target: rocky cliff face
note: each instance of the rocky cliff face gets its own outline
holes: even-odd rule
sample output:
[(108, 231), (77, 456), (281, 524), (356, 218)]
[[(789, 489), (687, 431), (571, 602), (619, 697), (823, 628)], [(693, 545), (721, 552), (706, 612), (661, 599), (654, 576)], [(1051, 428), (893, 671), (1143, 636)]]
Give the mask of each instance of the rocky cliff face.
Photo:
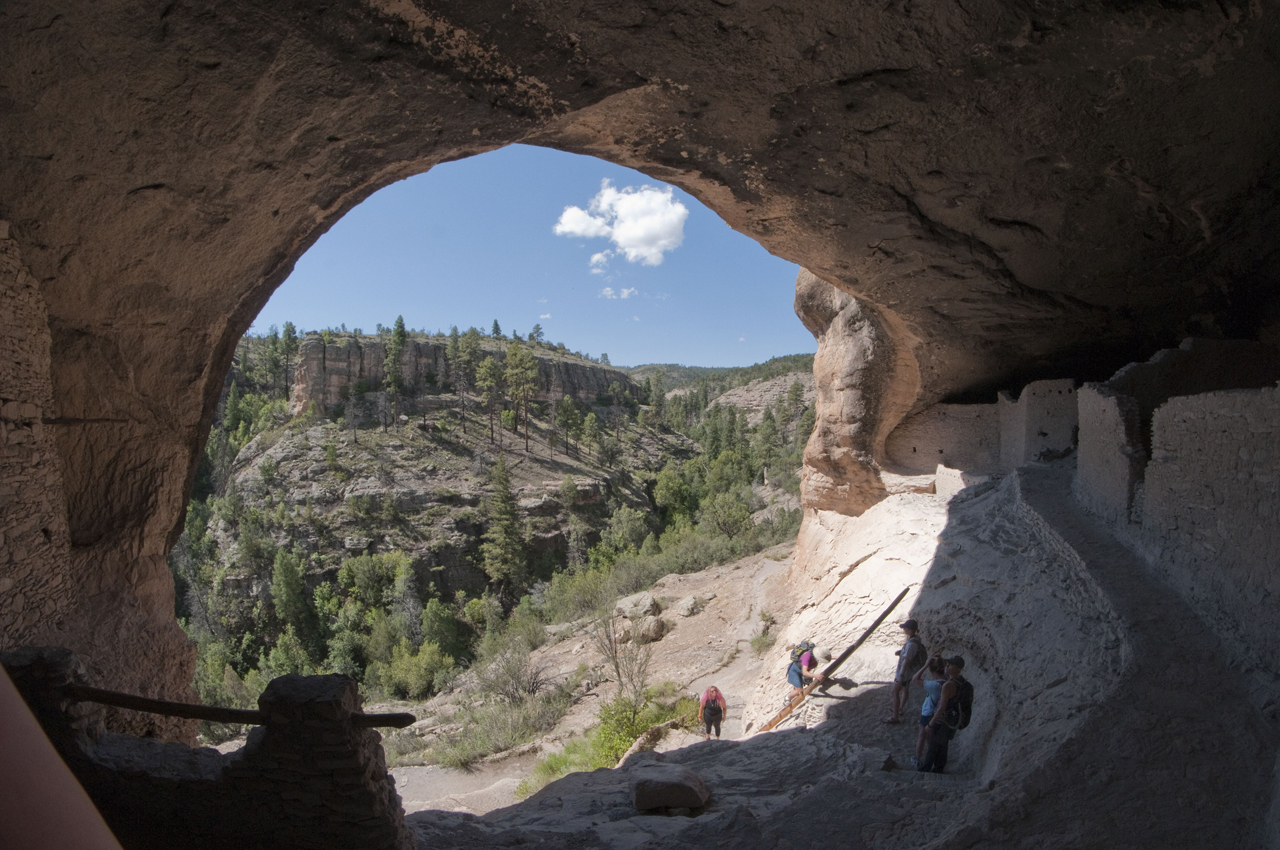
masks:
[(803, 505), (808, 509), (833, 511), (855, 517), (887, 495), (877, 464), (888, 433), (914, 402), (919, 384), (919, 371), (911, 352), (887, 330), (885, 317), (866, 304), (801, 269), (796, 284), (795, 311), (820, 345), (814, 361), (814, 377), (817, 388), (816, 424), (805, 451), (801, 484)]
[[(318, 334), (309, 334), (300, 344), (291, 402), (294, 413), (305, 412), (313, 403), (323, 410), (336, 405), (360, 383), (371, 389), (380, 387), (385, 378), (386, 341), (374, 337), (343, 337), (328, 345)], [(566, 394), (580, 401), (593, 401), (615, 381), (638, 395), (639, 389), (625, 372), (534, 348), (538, 366), (538, 400), (557, 401)], [(401, 375), (412, 392), (424, 392), (451, 379), (444, 342), (409, 339), (401, 358)], [(505, 347), (495, 340), (493, 346), (482, 353), (501, 360), (505, 357)]]

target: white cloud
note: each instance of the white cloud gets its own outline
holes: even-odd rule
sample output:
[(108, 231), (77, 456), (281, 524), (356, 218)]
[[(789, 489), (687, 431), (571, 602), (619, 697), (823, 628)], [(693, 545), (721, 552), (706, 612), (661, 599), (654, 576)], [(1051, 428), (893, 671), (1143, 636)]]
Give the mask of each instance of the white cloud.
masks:
[[(576, 206), (566, 207), (553, 229), (556, 235), (587, 238), (607, 237), (630, 262), (656, 266), (662, 263), (665, 253), (678, 247), (683, 242), (683, 226), (689, 210), (676, 199), (670, 186), (662, 189), (651, 186), (616, 188), (605, 178), (597, 195), (590, 201), (588, 211)], [(593, 271), (607, 263), (609, 251), (594, 254), (591, 261)]]
[(543, 304), (547, 303), (547, 300), (544, 296), (544, 298), (540, 298), (537, 303)]
[(608, 262), (613, 252), (607, 250), (605, 251), (596, 253), (591, 256), (589, 263), (593, 274), (604, 274), (607, 270)]
[(609, 299), (617, 299), (617, 295), (611, 287), (605, 287), (599, 291), (598, 297)]
[(619, 295), (621, 299), (627, 299), (637, 294), (637, 289), (633, 288), (624, 288), (620, 291)]
[(633, 321), (639, 322), (640, 320), (641, 319), (637, 316), (634, 316), (632, 317)]
[(745, 337), (742, 337), (740, 336), (738, 341), (740, 342), (744, 342), (745, 341)]
[(542, 314), (538, 317), (541, 319), (548, 319), (552, 318), (552, 314), (548, 313), (544, 313), (546, 314)]

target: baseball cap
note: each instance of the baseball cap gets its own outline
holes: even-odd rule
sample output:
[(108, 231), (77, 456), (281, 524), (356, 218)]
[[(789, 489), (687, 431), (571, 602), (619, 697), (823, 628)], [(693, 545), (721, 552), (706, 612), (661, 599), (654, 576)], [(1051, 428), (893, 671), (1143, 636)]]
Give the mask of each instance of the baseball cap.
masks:
[(917, 621), (914, 619), (908, 619), (900, 624), (901, 628), (914, 630), (915, 631), (919, 631), (919, 627)]

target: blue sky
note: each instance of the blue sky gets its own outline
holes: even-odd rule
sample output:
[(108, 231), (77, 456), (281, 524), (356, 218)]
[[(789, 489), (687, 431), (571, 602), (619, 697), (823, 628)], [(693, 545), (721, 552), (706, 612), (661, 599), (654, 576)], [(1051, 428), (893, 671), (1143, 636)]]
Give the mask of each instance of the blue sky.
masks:
[(615, 365), (668, 362), (710, 366), (748, 365), (777, 355), (815, 351), (815, 342), (791, 311), (797, 267), (770, 254), (685, 193), (635, 171), (587, 157), (527, 146), (514, 146), (441, 166), (381, 190), (338, 221), (301, 259), (255, 321), (253, 333), (288, 320), (304, 330), (344, 325), (372, 333), (379, 322), (389, 326), (400, 313), (409, 327), (433, 330), (474, 325), (487, 331), (496, 317), (504, 331), (526, 333), (538, 322), (549, 340), (595, 356), (605, 351)]

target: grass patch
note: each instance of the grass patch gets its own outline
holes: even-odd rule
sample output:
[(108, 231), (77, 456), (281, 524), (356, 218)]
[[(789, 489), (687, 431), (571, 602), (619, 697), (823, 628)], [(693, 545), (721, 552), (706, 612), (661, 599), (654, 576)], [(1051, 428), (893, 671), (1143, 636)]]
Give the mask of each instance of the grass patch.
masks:
[(448, 767), (464, 768), (485, 757), (529, 742), (551, 730), (567, 711), (572, 701), (572, 689), (566, 683), (547, 691), (529, 696), (515, 703), (496, 701), (475, 708), (463, 709), (453, 719), (463, 727), (459, 732), (439, 738), (425, 752), (425, 760)]
[(638, 709), (627, 699), (617, 698), (601, 707), (599, 724), (582, 737), (569, 740), (561, 752), (552, 754), (539, 761), (530, 774), (516, 789), (518, 799), (525, 799), (552, 782), (574, 772), (584, 772), (604, 768), (613, 768), (638, 737), (653, 726), (683, 718), (685, 727), (691, 725), (697, 713), (697, 699), (678, 695), (678, 685), (668, 682), (648, 689), (646, 703)]

